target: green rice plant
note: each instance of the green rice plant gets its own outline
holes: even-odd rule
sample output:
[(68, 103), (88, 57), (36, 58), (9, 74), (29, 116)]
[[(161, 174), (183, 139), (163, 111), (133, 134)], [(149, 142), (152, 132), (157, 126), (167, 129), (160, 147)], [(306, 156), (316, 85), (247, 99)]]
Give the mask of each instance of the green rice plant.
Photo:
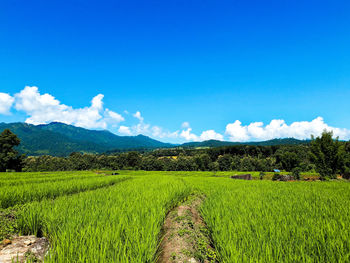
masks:
[(63, 175), (60, 175), (52, 176), (27, 178), (21, 178), (9, 180), (6, 180), (0, 181), (0, 188), (6, 186), (6, 187), (10, 186), (19, 185), (33, 184), (38, 183), (46, 183), (51, 182), (49, 183), (61, 181), (78, 180), (89, 178), (103, 177), (106, 175), (96, 175), (86, 174), (86, 173), (83, 175), (75, 175), (77, 174), (61, 176)]
[[(34, 178), (23, 173), (22, 179), (28, 183), (8, 187), (13, 193), (14, 203), (26, 203), (18, 215), (17, 224), (23, 234), (43, 235), (49, 238), (51, 246), (50, 252), (45, 262), (156, 262), (162, 227), (167, 213), (192, 193), (202, 193), (206, 197), (199, 209), (207, 227), (206, 232), (211, 239), (218, 261), (227, 263), (242, 262), (350, 262), (350, 184), (345, 182), (275, 182), (264, 180), (243, 181), (226, 178), (230, 174), (225, 172), (214, 177), (212, 172), (165, 172), (119, 171), (119, 176), (100, 176), (90, 172), (85, 173), (88, 178), (84, 178), (84, 172), (61, 173), (68, 180), (56, 181), (52, 178), (59, 178), (59, 173), (51, 174), (36, 173)], [(131, 179), (107, 188), (108, 179), (117, 180)], [(41, 175), (43, 182), (33, 183)], [(97, 189), (92, 191), (80, 192), (84, 189)], [(0, 201), (2, 192), (0, 187)], [(95, 186), (100, 184), (101, 189)]]
[(156, 258), (163, 223), (167, 212), (190, 194), (191, 188), (181, 178), (158, 176), (141, 176), (109, 188), (105, 188), (69, 196), (63, 196), (56, 199), (28, 204), (19, 216), (18, 224), (23, 234), (45, 235), (49, 238), (52, 248), (45, 262), (149, 262), (153, 262)]
[(215, 181), (211, 177), (203, 180), (188, 179), (206, 194), (207, 198), (201, 208), (201, 213), (208, 227), (221, 262), (350, 262), (350, 184), (337, 182), (292, 182), (288, 183), (265, 181), (235, 181), (223, 178)]
[(48, 181), (40, 183), (31, 183), (20, 185), (6, 186), (0, 187), (0, 208), (5, 208), (13, 206), (18, 204), (22, 204), (33, 201), (36, 201), (48, 198), (54, 198), (58, 196), (69, 194), (77, 193), (82, 191), (91, 190), (112, 185), (130, 178), (129, 176), (115, 175), (117, 176), (93, 177), (89, 177), (85, 178), (60, 181)]

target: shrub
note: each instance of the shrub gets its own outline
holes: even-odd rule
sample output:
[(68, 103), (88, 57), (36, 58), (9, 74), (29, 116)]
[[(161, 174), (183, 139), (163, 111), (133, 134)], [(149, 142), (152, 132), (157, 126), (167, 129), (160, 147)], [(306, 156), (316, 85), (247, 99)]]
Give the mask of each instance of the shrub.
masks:
[(263, 178), (266, 174), (264, 172), (260, 172), (259, 176), (261, 181), (262, 179), (263, 181)]
[(292, 175), (295, 180), (300, 180), (300, 178), (301, 168), (297, 167), (292, 170)]
[(272, 178), (273, 181), (276, 181), (280, 179), (281, 177), (282, 176), (278, 173), (274, 173), (273, 177)]

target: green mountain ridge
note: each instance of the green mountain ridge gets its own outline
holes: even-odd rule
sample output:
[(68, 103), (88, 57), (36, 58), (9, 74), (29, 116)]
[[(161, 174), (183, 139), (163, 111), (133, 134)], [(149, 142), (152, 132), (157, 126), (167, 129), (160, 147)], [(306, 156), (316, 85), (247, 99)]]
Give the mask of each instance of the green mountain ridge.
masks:
[(0, 132), (7, 128), (13, 132), (21, 139), (21, 143), (17, 150), (28, 155), (42, 155), (65, 156), (73, 152), (96, 153), (102, 153), (107, 151), (120, 150), (145, 149), (151, 149), (173, 147), (174, 145), (155, 140), (143, 135), (133, 136), (119, 136), (105, 130), (100, 131), (96, 130), (90, 130), (61, 123), (54, 122), (46, 125), (35, 125), (23, 123), (0, 123)]
[(276, 139), (260, 142), (234, 142), (211, 140), (200, 142), (190, 142), (179, 145), (161, 142), (143, 135), (131, 136), (118, 136), (106, 130), (92, 130), (56, 122), (40, 125), (35, 125), (20, 122), (16, 123), (0, 123), (0, 132), (7, 128), (13, 132), (21, 139), (21, 143), (18, 148), (19, 152), (32, 156), (41, 155), (66, 156), (73, 152), (93, 153), (97, 154), (107, 152), (111, 153), (129, 150), (151, 150), (159, 148), (167, 148), (180, 147), (187, 148), (210, 147), (217, 147), (237, 145), (258, 145), (262, 146), (288, 144), (288, 145), (305, 144), (309, 142), (308, 140), (299, 140), (291, 138), (281, 139)]
[(220, 147), (224, 146), (245, 145), (264, 146), (285, 145), (292, 145), (307, 144), (311, 141), (309, 140), (300, 140), (293, 138), (281, 138), (277, 139), (273, 139), (265, 141), (241, 142), (234, 142), (224, 141), (214, 140), (210, 140), (199, 142), (190, 142), (182, 144), (181, 146), (185, 148), (186, 147)]

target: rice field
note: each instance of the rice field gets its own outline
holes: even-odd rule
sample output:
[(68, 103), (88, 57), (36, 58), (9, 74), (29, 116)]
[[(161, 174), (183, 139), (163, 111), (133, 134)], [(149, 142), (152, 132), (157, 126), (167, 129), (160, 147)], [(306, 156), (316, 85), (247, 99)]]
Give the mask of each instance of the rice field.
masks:
[(162, 226), (169, 211), (183, 202), (192, 194), (200, 194), (206, 197), (198, 210), (206, 225), (218, 262), (350, 262), (350, 183), (345, 181), (321, 182), (275, 182), (268, 180), (241, 181), (227, 178), (233, 172), (166, 172), (120, 171), (118, 175), (107, 172), (90, 172), (25, 173), (0, 174), (0, 208), (16, 209), (16, 231), (23, 235), (33, 234), (47, 237), (50, 242), (50, 250), (44, 262), (157, 262), (161, 252), (159, 246), (162, 239)]

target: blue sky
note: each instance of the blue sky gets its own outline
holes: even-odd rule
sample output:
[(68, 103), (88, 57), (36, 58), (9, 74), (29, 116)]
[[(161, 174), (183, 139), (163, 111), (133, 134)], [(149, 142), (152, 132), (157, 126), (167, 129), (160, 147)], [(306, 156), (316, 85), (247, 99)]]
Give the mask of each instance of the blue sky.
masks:
[[(56, 120), (88, 128), (106, 128), (118, 134), (136, 134), (140, 132), (163, 141), (179, 142), (189, 140), (200, 140), (213, 138), (238, 141), (257, 140), (289, 136), (307, 139), (311, 133), (317, 134), (324, 128), (333, 129), (335, 134), (350, 140), (350, 1), (121, 1), (27, 1), (3, 0), (0, 6), (0, 114), (0, 122), (27, 121), (33, 123), (45, 123)], [(95, 100), (97, 106), (92, 109), (91, 100), (99, 94), (103, 94)], [(29, 101), (34, 105), (24, 105)]]

